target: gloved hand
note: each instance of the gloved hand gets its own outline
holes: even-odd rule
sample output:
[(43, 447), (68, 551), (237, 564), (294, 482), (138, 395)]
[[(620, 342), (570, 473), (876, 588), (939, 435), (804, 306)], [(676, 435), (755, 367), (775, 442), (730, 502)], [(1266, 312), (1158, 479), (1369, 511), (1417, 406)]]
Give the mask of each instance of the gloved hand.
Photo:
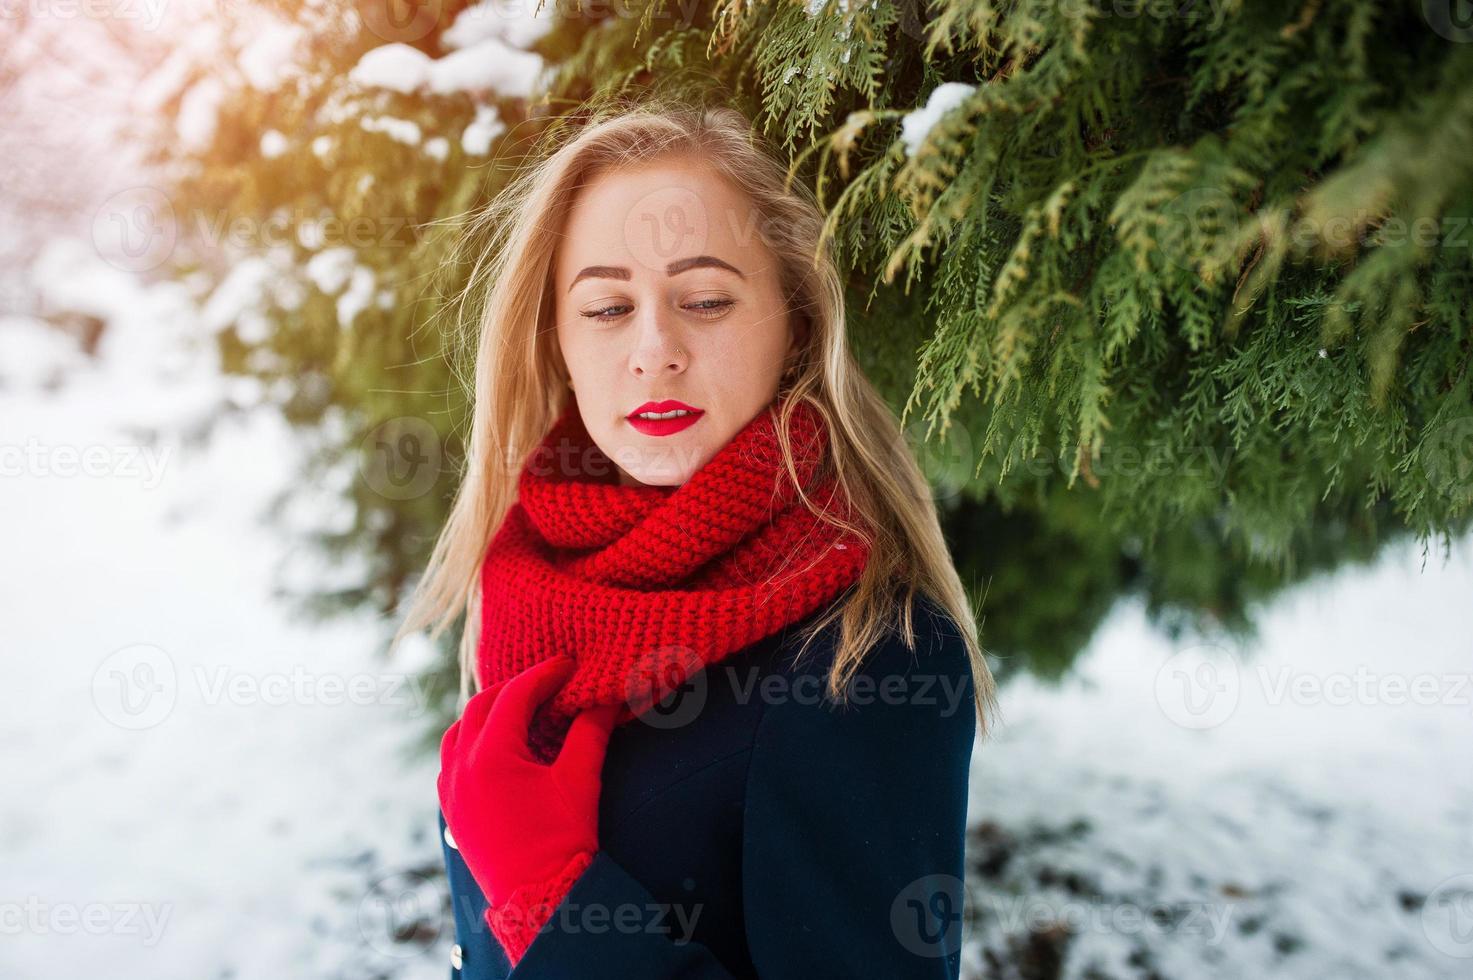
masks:
[(585, 709), (573, 719), (556, 759), (548, 766), (535, 760), (528, 746), (528, 729), (537, 708), (557, 692), (576, 666), (571, 658), (559, 655), (473, 695), (460, 718), (448, 728), (441, 742), (441, 770), (437, 783), (442, 812), (463, 859), (490, 904), (485, 918), (514, 966), (598, 850), (597, 821), (602, 766), (609, 737), (621, 704)]

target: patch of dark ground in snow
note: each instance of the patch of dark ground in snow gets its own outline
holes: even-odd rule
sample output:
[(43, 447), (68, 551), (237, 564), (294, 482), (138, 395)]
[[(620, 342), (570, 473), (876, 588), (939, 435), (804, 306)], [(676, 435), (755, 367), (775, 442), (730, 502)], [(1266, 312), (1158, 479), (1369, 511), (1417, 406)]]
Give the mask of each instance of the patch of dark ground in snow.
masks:
[[(1250, 887), (1225, 876), (1218, 881), (1196, 869), (1172, 868), (1169, 854), (1145, 860), (1098, 842), (1091, 820), (1079, 818), (1052, 824), (1037, 821), (1014, 828), (986, 819), (968, 830), (962, 980), (1194, 980), (1198, 977), (1276, 976), (1275, 965), (1291, 976), (1313, 975), (1313, 965), (1303, 960), (1305, 941), (1293, 928), (1292, 904), (1306, 900), (1289, 878)], [(425, 852), (423, 861), (392, 868), (371, 848), (314, 863), (312, 873), (332, 875), (337, 908), (313, 918), (308, 925), (330, 954), (331, 967), (312, 975), (373, 980), (396, 980), (443, 975), (455, 937), (451, 902), (437, 843), (416, 832), (415, 852)], [(1418, 917), (1427, 896), (1413, 889), (1393, 886), (1388, 899), (1401, 914)], [(1381, 963), (1366, 963), (1366, 976), (1395, 976), (1406, 949), (1383, 949)], [(1224, 816), (1207, 817), (1233, 839), (1249, 839), (1251, 830)], [(1302, 815), (1316, 823), (1334, 817), (1301, 809)]]
[(332, 896), (336, 900), (332, 915), (318, 914), (308, 925), (324, 950), (330, 950), (315, 975), (350, 980), (408, 980), (412, 978), (449, 976), (450, 950), (455, 934), (451, 897), (442, 858), (423, 832), (414, 832), (416, 849), (428, 852), (422, 860), (390, 868), (375, 849), (366, 849), (313, 863), (312, 872), (333, 876)]
[[(1213, 882), (1195, 871), (1184, 876), (1194, 900), (1162, 897), (1181, 893), (1182, 887), (1165, 888), (1170, 876), (1161, 866), (1091, 844), (1093, 828), (1087, 819), (1076, 819), (1057, 825), (1038, 823), (1011, 829), (988, 819), (970, 827), (968, 837), (962, 980), (1177, 980), (1184, 974), (1163, 971), (1158, 943), (1191, 944), (1198, 967), (1190, 976), (1250, 975), (1249, 963), (1234, 963), (1235, 951), (1255, 963), (1288, 964), (1303, 947), (1303, 939), (1284, 925), (1281, 900), (1293, 900), (1293, 882), (1279, 880), (1257, 889), (1227, 880)], [(1115, 955), (1111, 964), (1078, 962), (1077, 943), (1081, 929), (1108, 931)], [(1426, 896), (1398, 888), (1394, 902), (1404, 913), (1417, 914)], [(1214, 941), (1207, 913), (1226, 918), (1226, 933)], [(1392, 970), (1407, 950), (1388, 949), (1380, 968)], [(1107, 876), (1116, 886), (1101, 884)], [(1330, 818), (1317, 812), (1316, 821)]]

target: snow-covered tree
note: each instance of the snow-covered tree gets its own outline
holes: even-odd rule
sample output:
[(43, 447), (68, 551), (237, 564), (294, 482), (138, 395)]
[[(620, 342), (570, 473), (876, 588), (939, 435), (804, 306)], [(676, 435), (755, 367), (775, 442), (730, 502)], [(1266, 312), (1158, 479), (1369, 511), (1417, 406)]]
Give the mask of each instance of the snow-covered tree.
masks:
[(987, 646), (1060, 669), (1121, 592), (1138, 591), (1169, 625), (1205, 620), (1245, 628), (1250, 602), (1313, 570), (1367, 557), (1396, 534), (1449, 535), (1466, 529), (1473, 495), (1473, 335), (1473, 34), (1448, 3), (1091, 0), (645, 3), (371, 3), (339, 8), (320, 1), (288, 16), (254, 9), (229, 68), (182, 51), (159, 104), (177, 115), (180, 176), (171, 196), (190, 247), (179, 253), (221, 278), (209, 312), (230, 368), (257, 377), (291, 419), (327, 433), (326, 463), (352, 461), (362, 475), (346, 490), (355, 520), (323, 543), (372, 557), (363, 582), (325, 598), (393, 610), (438, 529), (457, 466), (466, 395), (453, 372), (453, 295), (466, 273), (453, 219), (486, 200), (558, 128), (644, 95), (739, 105), (825, 203), (833, 245), (849, 277), (853, 347), (905, 418), (945, 506), (958, 559), (978, 586)]

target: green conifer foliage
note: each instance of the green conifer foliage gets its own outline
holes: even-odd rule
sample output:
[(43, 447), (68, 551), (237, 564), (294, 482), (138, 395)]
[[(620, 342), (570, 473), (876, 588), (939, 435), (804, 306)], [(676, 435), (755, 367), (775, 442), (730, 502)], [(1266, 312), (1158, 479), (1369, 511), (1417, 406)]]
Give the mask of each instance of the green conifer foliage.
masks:
[[(267, 379), (290, 419), (329, 433), (325, 455), (369, 466), (376, 451), (393, 457), (410, 427), (433, 449), (437, 477), (424, 492), (397, 500), (380, 479), (357, 479), (348, 491), (355, 522), (324, 543), (370, 557), (365, 581), (335, 599), (391, 610), (422, 563), (455, 481), (466, 403), (453, 328), (475, 314), (448, 305), (477, 248), (457, 238), (457, 217), (496, 193), (510, 172), (564, 127), (647, 95), (741, 106), (828, 209), (828, 236), (848, 278), (852, 346), (902, 416), (936, 485), (958, 560), (982, 601), (985, 645), (1061, 670), (1117, 596), (1137, 593), (1164, 622), (1249, 627), (1252, 602), (1313, 571), (1368, 557), (1398, 534), (1448, 538), (1466, 530), (1473, 496), (1473, 32), (1439, 2), (1166, 0), (686, 2), (559, 5), (560, 25), (534, 46), (557, 69), (544, 98), (355, 88), (348, 75), (363, 53), (397, 39), (352, 17), (314, 28), (314, 70), (270, 92), (243, 90), (225, 104), (216, 138), (175, 190), (182, 211), (265, 218), (274, 213), (405, 221), (400, 233), (354, 244), (352, 260), (392, 295), (343, 322), (341, 298), (314, 287), (297, 307), (265, 304), (273, 328), (263, 337), (220, 334), (230, 368)], [(490, 105), (505, 126), (484, 157), (468, 153), (461, 134)], [(409, 45), (435, 58), (458, 4)], [(385, 115), (416, 124), (422, 139), (406, 143), (362, 120)], [(268, 125), (289, 136), (286, 153), (263, 159), (258, 136)], [(304, 266), (321, 250), (292, 243), (284, 267)], [(425, 152), (434, 136), (449, 142), (443, 159)]]

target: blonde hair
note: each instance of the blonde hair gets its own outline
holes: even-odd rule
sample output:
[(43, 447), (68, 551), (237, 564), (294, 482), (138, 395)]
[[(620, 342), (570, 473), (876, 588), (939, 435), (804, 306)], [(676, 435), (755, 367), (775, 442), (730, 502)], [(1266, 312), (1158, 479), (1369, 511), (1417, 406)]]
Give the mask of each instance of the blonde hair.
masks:
[(838, 617), (842, 622), (827, 693), (838, 701), (868, 651), (897, 623), (907, 647), (915, 648), (912, 601), (918, 591), (930, 597), (956, 622), (970, 657), (979, 735), (996, 707), (995, 684), (980, 645), (975, 617), (944, 540), (931, 488), (905, 441), (896, 417), (847, 349), (843, 282), (822, 234), (823, 212), (807, 185), (790, 181), (784, 166), (756, 135), (749, 119), (733, 108), (645, 102), (610, 103), (514, 180), (492, 201), (471, 216), (462, 247), (473, 249), (473, 264), (458, 304), (481, 303), (470, 328), (478, 330), (472, 392), (473, 410), (462, 483), (395, 639), (430, 625), (436, 638), (463, 613), (465, 620), (459, 650), (461, 699), (480, 687), (476, 659), (479, 625), (480, 569), (486, 549), (516, 496), (520, 466), (559, 415), (570, 395), (552, 321), (552, 269), (558, 237), (576, 190), (602, 171), (677, 153), (693, 153), (746, 194), (760, 217), (765, 243), (777, 257), (792, 311), (803, 323), (804, 348), (780, 394), (792, 393), (777, 424), (786, 468), (797, 481), (787, 428), (793, 401), (802, 400), (816, 408), (828, 425), (831, 450), (826, 465), (847, 493), (856, 521), (851, 525), (827, 513), (820, 518), (862, 534), (872, 542), (868, 567), (842, 602), (832, 603), (805, 634), (809, 640)]

